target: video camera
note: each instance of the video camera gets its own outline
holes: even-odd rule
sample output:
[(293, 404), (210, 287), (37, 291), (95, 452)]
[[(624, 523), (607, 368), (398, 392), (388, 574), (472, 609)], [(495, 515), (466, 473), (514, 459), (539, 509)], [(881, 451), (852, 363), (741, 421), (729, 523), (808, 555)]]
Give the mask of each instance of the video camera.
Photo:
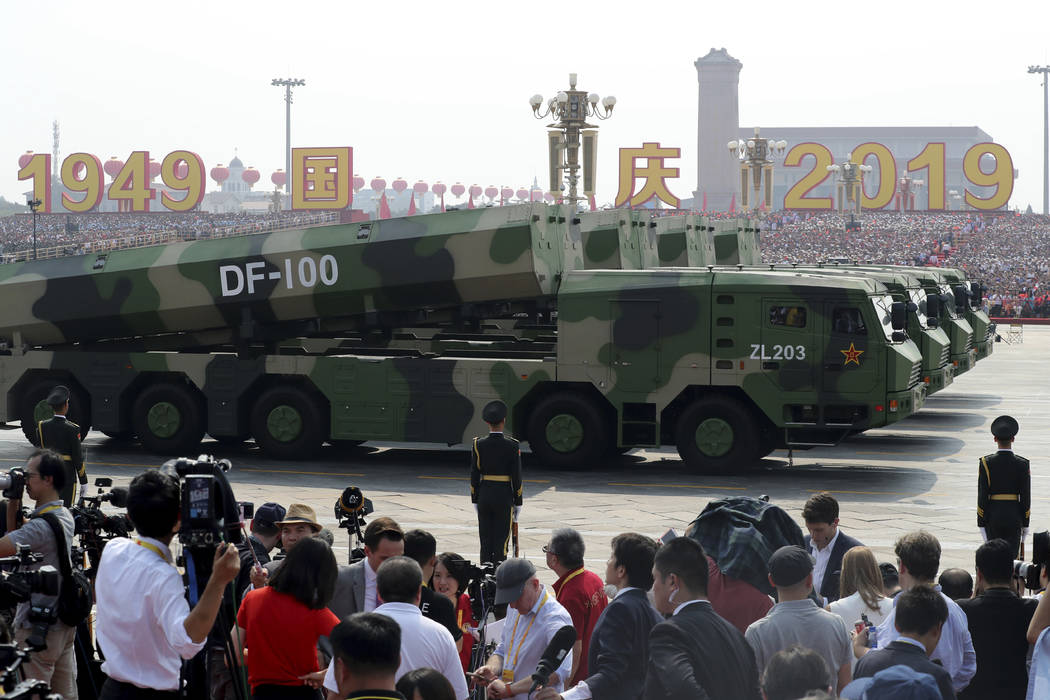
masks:
[(0, 693), (5, 699), (22, 700), (62, 700), (62, 696), (56, 693), (52, 693), (47, 682), (32, 679), (18, 682), (19, 668), (30, 656), (28, 651), (18, 649), (16, 644), (12, 643), (0, 644)]
[(355, 486), (349, 486), (342, 491), (334, 506), (334, 514), (338, 522), (339, 528), (348, 530), (349, 546), (349, 564), (364, 559), (365, 555), (362, 545), (363, 541), (363, 534), (362, 527), (366, 525), (365, 517), (375, 511), (372, 502), (363, 496), (362, 490)]
[(497, 566), (495, 563), (487, 562), (476, 565), (468, 560), (449, 562), (456, 571), (449, 571), (455, 576), (469, 579), (466, 590), (471, 603), (474, 619), (482, 620), (495, 605), (496, 585), (495, 574)]
[[(74, 533), (80, 537), (81, 551), (87, 553), (91, 567), (90, 572), (96, 572), (102, 551), (108, 541), (114, 537), (126, 537), (135, 529), (126, 513), (108, 514), (101, 510), (101, 505), (106, 502), (117, 508), (126, 508), (128, 493), (127, 487), (112, 487), (112, 478), (100, 477), (93, 482), (99, 491), (93, 496), (82, 496), (78, 504), (70, 508), (74, 521)], [(110, 487), (109, 491), (103, 490)]]
[(201, 455), (196, 459), (183, 457), (167, 461), (161, 468), (163, 472), (179, 481), (181, 492), (181, 525), (178, 535), (183, 548), (194, 551), (208, 550), (212, 551), (224, 542), (236, 544), (242, 541), (240, 514), (241, 510), (225, 475), (232, 465), (228, 459), (217, 460), (209, 455)]
[(21, 499), (24, 490), (25, 482), (24, 470), (19, 467), (10, 469), (7, 473), (0, 473), (0, 487), (3, 497), (10, 499)]
[[(29, 545), (18, 545), (16, 555), (0, 558), (0, 607), (9, 608), (19, 603), (31, 602), (27, 619), (31, 624), (31, 632), (25, 642), (31, 651), (46, 650), (46, 638), (49, 626), (56, 621), (58, 612), (57, 605), (61, 582), (60, 574), (54, 566), (46, 565), (32, 571), (23, 570), (23, 568), (40, 562), (43, 558), (42, 554), (30, 552)], [(39, 596), (36, 600), (32, 600), (33, 595)]]
[(1050, 564), (1050, 531), (1033, 533), (1032, 561), (1026, 562), (1015, 559), (1013, 572), (1015, 577), (1023, 580), (1026, 590), (1038, 590), (1042, 588), (1040, 578), (1041, 568)]

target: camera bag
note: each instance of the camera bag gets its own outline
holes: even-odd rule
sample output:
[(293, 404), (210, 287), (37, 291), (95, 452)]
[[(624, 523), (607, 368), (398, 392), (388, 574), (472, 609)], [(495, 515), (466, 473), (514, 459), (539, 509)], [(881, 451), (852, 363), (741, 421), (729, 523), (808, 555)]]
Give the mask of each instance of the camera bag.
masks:
[[(85, 621), (90, 614), (93, 603), (93, 595), (92, 584), (82, 570), (72, 568), (70, 556), (59, 556), (62, 579), (58, 601), (58, 619), (67, 626), (75, 627)], [(46, 513), (41, 516), (46, 520), (54, 533), (58, 552), (68, 552), (63, 528), (55, 515)]]

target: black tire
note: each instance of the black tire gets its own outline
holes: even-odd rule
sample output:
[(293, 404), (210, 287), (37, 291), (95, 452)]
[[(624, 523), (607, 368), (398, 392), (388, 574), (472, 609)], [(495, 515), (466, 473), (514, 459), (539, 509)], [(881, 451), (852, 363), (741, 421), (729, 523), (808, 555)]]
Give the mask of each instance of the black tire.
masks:
[(48, 419), (54, 414), (46, 404), (46, 398), (56, 385), (66, 385), (70, 391), (70, 409), (67, 418), (81, 427), (81, 440), (85, 439), (91, 427), (90, 404), (87, 395), (74, 384), (63, 378), (40, 379), (30, 385), (28, 389), (21, 394), (19, 406), (19, 415), (23, 432), (27, 440), (33, 445), (39, 447), (39, 436), (36, 428), (39, 421)]
[(365, 442), (364, 440), (346, 439), (331, 439), (327, 441), (332, 447), (338, 450), (345, 451), (354, 450)]
[(254, 404), (250, 419), (252, 434), (260, 448), (269, 455), (281, 459), (301, 458), (316, 455), (322, 443), (327, 426), (323, 411), (318, 401), (311, 394), (296, 386), (278, 386), (265, 391)]
[(161, 454), (193, 456), (204, 435), (206, 422), (205, 406), (199, 395), (186, 385), (165, 382), (150, 385), (143, 389), (133, 404), (132, 411), (133, 428), (141, 443), (148, 451)]
[(610, 439), (607, 421), (594, 401), (585, 395), (572, 392), (559, 392), (541, 400), (530, 416), (527, 433), (531, 449), (544, 465), (562, 469), (584, 469), (598, 466), (609, 448)]
[(761, 452), (760, 430), (752, 413), (738, 401), (731, 398), (718, 396), (701, 398), (688, 407), (681, 415), (676, 424), (675, 435), (678, 452), (688, 468), (702, 473), (729, 474), (745, 470), (757, 462)]
[(220, 436), (208, 435), (221, 445), (228, 447), (234, 447), (242, 444), (251, 437), (248, 435), (228, 435)]

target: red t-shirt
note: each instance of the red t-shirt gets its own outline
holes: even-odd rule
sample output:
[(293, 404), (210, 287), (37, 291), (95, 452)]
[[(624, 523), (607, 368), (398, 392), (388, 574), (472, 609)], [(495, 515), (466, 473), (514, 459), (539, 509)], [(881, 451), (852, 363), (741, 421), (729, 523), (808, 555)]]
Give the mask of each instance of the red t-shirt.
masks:
[(247, 593), (242, 601), (237, 618), (238, 626), (245, 630), (244, 645), (247, 649), (249, 683), (252, 688), (265, 684), (299, 686), (303, 684), (299, 676), (319, 670), (316, 647), (319, 637), (329, 635), (340, 620), (327, 608), (312, 610), (288, 594), (277, 592), (270, 585)]
[(469, 670), (474, 639), (468, 627), (474, 627), (476, 623), (474, 619), (469, 596), (464, 593), (459, 596), (456, 608), (457, 624), (463, 632), (462, 643), (462, 648), (460, 652), (462, 665), (465, 672)]
[(565, 684), (566, 688), (572, 687), (588, 676), (588, 661), (589, 645), (594, 627), (601, 613), (608, 603), (603, 580), (594, 573), (581, 568), (562, 576), (553, 586), (559, 603), (569, 612), (576, 630), (577, 640), (583, 642), (576, 674)]
[(725, 576), (720, 570), (712, 557), (708, 556), (708, 587), (707, 596), (716, 613), (732, 624), (743, 634), (751, 623), (764, 617), (774, 604), (771, 598), (746, 582)]

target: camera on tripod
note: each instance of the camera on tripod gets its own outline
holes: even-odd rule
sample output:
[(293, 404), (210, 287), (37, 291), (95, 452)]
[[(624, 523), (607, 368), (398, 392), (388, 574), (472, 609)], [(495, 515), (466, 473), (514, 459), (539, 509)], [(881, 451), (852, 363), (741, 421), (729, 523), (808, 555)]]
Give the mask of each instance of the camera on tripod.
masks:
[(348, 530), (349, 546), (349, 563), (354, 563), (364, 558), (365, 554), (362, 545), (363, 536), (362, 527), (366, 525), (365, 516), (371, 514), (374, 510), (371, 500), (364, 497), (361, 489), (355, 486), (349, 486), (343, 490), (334, 507), (334, 513), (340, 528)]
[(87, 575), (93, 579), (106, 543), (114, 537), (126, 537), (135, 529), (126, 513), (108, 514), (101, 510), (101, 505), (106, 502), (117, 508), (126, 508), (128, 493), (127, 487), (112, 487), (112, 478), (100, 477), (93, 482), (98, 489), (95, 496), (82, 496), (78, 504), (70, 508), (74, 521), (74, 533), (80, 537), (80, 546), (78, 551), (87, 553), (90, 566)]
[(51, 692), (47, 682), (32, 679), (18, 682), (19, 667), (29, 658), (29, 651), (18, 649), (15, 643), (0, 644), (0, 694), (7, 700), (62, 700), (60, 695)]
[(22, 497), (25, 484), (25, 477), (24, 470), (19, 467), (11, 469), (5, 473), (0, 473), (0, 487), (3, 497), (10, 499)]
[(1022, 580), (1027, 590), (1038, 590), (1042, 588), (1040, 577), (1041, 571), (1044, 566), (1050, 565), (1050, 531), (1033, 533), (1032, 562), (1026, 562), (1018, 560), (1014, 560), (1014, 576)]
[(487, 562), (476, 565), (468, 560), (450, 562), (455, 570), (452, 575), (468, 579), (466, 590), (471, 603), (472, 611), (475, 619), (482, 620), (495, 605), (496, 585), (495, 574), (497, 566), (495, 563)]
[(179, 481), (181, 493), (181, 525), (178, 536), (185, 549), (194, 550), (214, 550), (221, 542), (240, 543), (242, 539), (240, 515), (241, 510), (225, 475), (232, 467), (228, 459), (217, 460), (209, 455), (201, 455), (196, 459), (183, 457), (167, 461), (161, 470)]
[(49, 564), (32, 571), (22, 570), (27, 566), (35, 564), (43, 559), (43, 554), (31, 553), (28, 545), (18, 545), (16, 555), (0, 558), (0, 607), (8, 608), (23, 602), (30, 602), (27, 620), (31, 625), (31, 632), (25, 642), (31, 651), (46, 650), (46, 638), (49, 626), (57, 620), (58, 612), (58, 597), (62, 580), (57, 569)]

